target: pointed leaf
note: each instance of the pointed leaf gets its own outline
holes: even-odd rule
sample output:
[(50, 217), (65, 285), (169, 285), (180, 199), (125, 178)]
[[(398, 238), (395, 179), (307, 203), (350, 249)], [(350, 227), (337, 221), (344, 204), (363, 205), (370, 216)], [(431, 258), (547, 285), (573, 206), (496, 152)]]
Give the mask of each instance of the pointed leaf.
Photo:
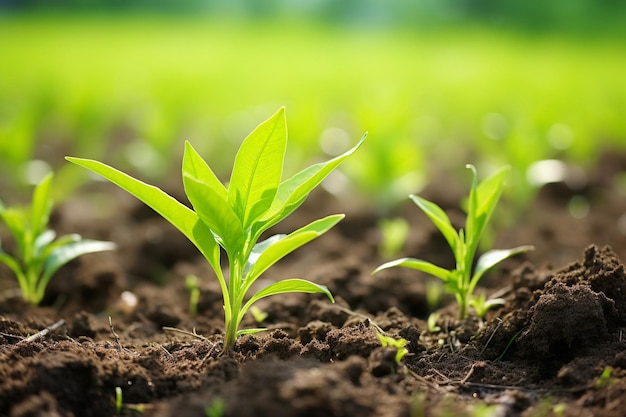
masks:
[(187, 176), (204, 183), (214, 191), (221, 200), (225, 203), (228, 201), (227, 190), (222, 183), (217, 177), (209, 166), (195, 150), (190, 143), (186, 140), (183, 161), (183, 176)]
[(326, 162), (315, 164), (299, 172), (280, 184), (273, 203), (269, 211), (263, 218), (263, 223), (261, 232), (276, 224), (288, 216), (302, 204), (311, 191), (315, 188), (333, 171), (348, 157), (356, 151), (366, 139), (367, 132), (355, 146), (342, 154)]
[(34, 246), (34, 257), (40, 257), (44, 254), (44, 249), (51, 244), (54, 240), (56, 236), (55, 232), (51, 230), (46, 230), (35, 239)]
[(525, 245), (510, 249), (498, 250), (491, 250), (486, 252), (478, 259), (472, 279), (472, 284), (475, 285), (486, 271), (490, 269), (497, 264), (508, 258), (518, 254), (534, 250), (534, 247), (530, 245)]
[(247, 276), (250, 269), (258, 260), (261, 254), (270, 246), (279, 240), (284, 239), (287, 235), (285, 234), (278, 234), (270, 237), (258, 243), (254, 246), (246, 263), (246, 266), (244, 272), (244, 276)]
[(24, 256), (26, 249), (26, 244), (25, 239), (27, 232), (27, 221), (25, 217), (24, 212), (14, 208), (6, 208), (0, 212), (0, 217), (14, 239), (16, 243), (20, 256)]
[(37, 286), (37, 294), (42, 297), (46, 287), (50, 279), (58, 269), (70, 261), (78, 257), (86, 254), (110, 250), (114, 250), (116, 247), (115, 243), (95, 240), (82, 240), (62, 246), (56, 247), (45, 261), (43, 272)]
[(394, 267), (403, 267), (422, 271), (441, 279), (446, 283), (450, 278), (452, 272), (423, 260), (412, 258), (401, 258), (384, 264), (375, 269), (372, 273), (375, 274), (382, 270)]
[(219, 237), (230, 256), (232, 256), (243, 247), (245, 237), (240, 220), (227, 202), (221, 199), (218, 193), (210, 186), (191, 177), (185, 175), (183, 178), (185, 190), (188, 198), (202, 222)]
[(7, 266), (17, 277), (23, 276), (23, 272), (20, 264), (17, 259), (5, 252), (0, 249), (0, 262)]
[(254, 294), (242, 308), (240, 313), (242, 317), (252, 304), (263, 298), (274, 295), (285, 293), (293, 293), (297, 292), (302, 293), (321, 293), (326, 294), (329, 299), (334, 303), (334, 299), (327, 287), (313, 283), (309, 281), (300, 279), (286, 279), (271, 284)]
[(281, 108), (278, 112), (257, 127), (243, 142), (236, 155), (228, 191), (228, 200), (230, 205), (238, 215), (245, 230), (255, 220), (269, 209), (272, 203), (281, 179), (287, 140), (286, 120), (284, 108)]
[(285, 256), (300, 247), (325, 233), (346, 216), (342, 214), (325, 217), (313, 222), (306, 226), (295, 231), (281, 239), (277, 240), (263, 250), (260, 254), (257, 261), (251, 267), (249, 273), (246, 277), (246, 290), (251, 285), (254, 280), (270, 267)]
[(53, 174), (49, 173), (35, 188), (31, 204), (31, 215), (30, 219), (32, 231), (34, 236), (40, 235), (46, 228), (49, 220), (49, 216), (52, 209), (51, 190), (51, 185)]
[(477, 185), (477, 177), (475, 167), (468, 165), (473, 171), (474, 178), (472, 188), (470, 192), (470, 198), (467, 222), (467, 237), (473, 246), (476, 247), (494, 210), (497, 205), (502, 192), (505, 180), (509, 170), (509, 167), (503, 167)]
[(221, 270), (219, 259), (219, 248), (211, 232), (196, 213), (157, 187), (149, 185), (109, 166), (97, 161), (79, 158), (65, 157), (68, 161), (84, 167), (105, 178), (131, 194), (152, 208), (185, 235), (202, 253), (216, 272)]
[(456, 231), (452, 225), (446, 213), (436, 204), (413, 194), (408, 197), (429, 217), (429, 218), (444, 236), (453, 253), (456, 253), (456, 249), (458, 244), (458, 236)]

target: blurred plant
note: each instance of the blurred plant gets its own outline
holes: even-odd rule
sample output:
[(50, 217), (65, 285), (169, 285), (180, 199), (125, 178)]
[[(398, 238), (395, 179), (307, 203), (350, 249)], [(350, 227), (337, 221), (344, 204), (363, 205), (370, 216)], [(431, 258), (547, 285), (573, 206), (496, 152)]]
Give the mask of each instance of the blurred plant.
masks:
[(268, 317), (268, 313), (267, 313), (258, 307), (259, 306), (254, 306), (254, 305), (250, 307), (250, 312), (252, 315), (255, 321), (256, 322), (260, 324), (261, 323)]
[(377, 335), (383, 347), (391, 347), (396, 349), (395, 361), (398, 365), (403, 357), (408, 353), (408, 349), (406, 348), (407, 340), (400, 338), (397, 339), (379, 332), (378, 331)]
[(388, 219), (384, 218), (379, 220), (378, 224), (378, 228), (381, 234), (381, 240), (379, 246), (379, 252), (382, 257), (387, 258), (397, 255), (401, 251), (407, 240), (410, 230), (408, 222), (402, 218), (398, 218)]
[(439, 206), (416, 195), (409, 196), (415, 203), (431, 220), (444, 236), (454, 255), (456, 263), (456, 269), (448, 270), (423, 260), (412, 258), (404, 258), (386, 263), (375, 269), (373, 273), (389, 268), (400, 266), (422, 271), (441, 279), (444, 283), (444, 289), (455, 296), (459, 306), (459, 318), (466, 318), (468, 307), (471, 302), (476, 285), (485, 272), (502, 261), (514, 255), (532, 250), (533, 246), (522, 246), (505, 250), (491, 250), (485, 253), (478, 259), (472, 275), (472, 269), (474, 258), (481, 238), (502, 192), (505, 177), (508, 171), (508, 167), (502, 168), (479, 184), (474, 166), (466, 165), (474, 174), (469, 196), (466, 224), (465, 229), (455, 230), (446, 214)]
[[(303, 203), (312, 190), (363, 143), (365, 136), (352, 148), (336, 158), (310, 166), (286, 180), (281, 181), (287, 140), (287, 129), (284, 109), (281, 109), (255, 129), (242, 143), (237, 153), (228, 187), (222, 184), (213, 171), (187, 141), (183, 158), (183, 180), (186, 193), (194, 211), (156, 187), (148, 185), (98, 161), (68, 157), (69, 161), (91, 170), (124, 189), (148, 205), (181, 231), (202, 253), (214, 271), (221, 287), (225, 314), (225, 328), (224, 351), (231, 351), (238, 335), (260, 332), (266, 329), (239, 329), (241, 321), (252, 304), (265, 297), (290, 292), (323, 293), (333, 302), (333, 297), (327, 288), (302, 279), (289, 279), (272, 283), (254, 294), (244, 303), (244, 298), (260, 275), (282, 258), (296, 249), (325, 233), (343, 218), (343, 214), (329, 216), (315, 221), (287, 235), (279, 234), (258, 242), (263, 233), (287, 217)], [(227, 253), (229, 279), (224, 276), (220, 262), (220, 246)]]
[(197, 315), (197, 309), (200, 293), (198, 279), (197, 275), (190, 274), (185, 277), (185, 289), (190, 292), (189, 301), (189, 311), (192, 316)]
[(65, 235), (57, 239), (54, 231), (47, 229), (50, 214), (54, 205), (50, 196), (53, 174), (50, 173), (35, 187), (30, 208), (8, 208), (0, 200), (0, 219), (6, 226), (16, 243), (16, 254), (12, 256), (0, 248), (0, 262), (4, 263), (16, 276), (23, 298), (31, 304), (38, 305), (43, 299), (46, 287), (56, 271), (70, 261), (82, 255), (101, 251), (112, 250), (116, 247), (115, 243), (93, 240), (82, 239), (78, 234)]
[(496, 306), (500, 306), (505, 304), (505, 300), (501, 298), (486, 299), (486, 295), (482, 293), (480, 294), (472, 296), (469, 301), (469, 305), (474, 308), (476, 316), (483, 319), (488, 310)]
[(437, 322), (439, 318), (439, 314), (435, 312), (434, 312), (430, 314), (429, 315), (427, 319), (427, 326), (429, 333), (433, 333), (437, 332), (441, 330), (441, 328), (437, 323)]

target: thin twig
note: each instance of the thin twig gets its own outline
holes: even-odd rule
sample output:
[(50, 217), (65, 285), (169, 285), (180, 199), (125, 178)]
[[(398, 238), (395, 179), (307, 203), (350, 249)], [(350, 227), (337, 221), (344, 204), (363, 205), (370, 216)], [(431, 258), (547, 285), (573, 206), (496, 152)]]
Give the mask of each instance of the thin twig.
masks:
[(44, 337), (50, 333), (57, 330), (65, 325), (65, 321), (62, 319), (53, 324), (38, 332), (24, 339), (16, 344), (21, 344), (31, 342), (39, 339)]
[(196, 338), (203, 341), (210, 342), (207, 338), (203, 336), (196, 333), (194, 328), (193, 332), (186, 331), (181, 329), (165, 326), (161, 328), (166, 332), (171, 332), (178, 333), (195, 338)]
[(110, 330), (120, 350), (124, 350), (124, 349), (120, 341), (119, 337), (115, 331), (114, 327), (112, 323), (112, 319), (110, 315), (108, 318), (109, 322)]

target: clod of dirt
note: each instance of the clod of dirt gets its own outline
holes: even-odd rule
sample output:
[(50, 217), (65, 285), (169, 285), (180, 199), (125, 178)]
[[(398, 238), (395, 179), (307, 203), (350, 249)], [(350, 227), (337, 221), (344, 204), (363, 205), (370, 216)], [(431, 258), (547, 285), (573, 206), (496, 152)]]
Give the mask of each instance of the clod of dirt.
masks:
[(530, 323), (528, 329), (519, 338), (520, 344), (528, 344), (533, 356), (546, 359), (556, 356), (563, 358), (570, 358), (577, 349), (592, 346), (606, 339), (609, 335), (606, 316), (615, 314), (614, 303), (601, 293), (596, 293), (587, 286), (579, 284), (569, 287), (561, 283), (557, 283), (540, 296), (537, 302), (530, 310)]
[(536, 291), (532, 299), (525, 330), (518, 339), (521, 355), (538, 359), (548, 359), (556, 357), (563, 361), (568, 361), (582, 349), (605, 343), (616, 329), (624, 326), (626, 311), (626, 277), (624, 267), (610, 248), (606, 247), (601, 250), (596, 246), (589, 246), (585, 251), (583, 261), (573, 263), (558, 271), (546, 285), (543, 290)]

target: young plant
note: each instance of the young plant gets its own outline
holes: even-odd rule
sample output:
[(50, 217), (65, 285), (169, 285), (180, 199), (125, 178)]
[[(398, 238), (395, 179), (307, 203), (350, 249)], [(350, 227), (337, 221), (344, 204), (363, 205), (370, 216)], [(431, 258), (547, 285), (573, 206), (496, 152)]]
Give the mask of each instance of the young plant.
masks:
[(502, 261), (514, 255), (532, 250), (533, 246), (524, 246), (503, 250), (491, 250), (483, 254), (478, 260), (472, 274), (472, 269), (476, 252), (482, 235), (500, 197), (509, 167), (502, 168), (478, 184), (476, 169), (471, 165), (466, 165), (474, 174), (469, 196), (465, 229), (455, 230), (446, 214), (439, 206), (416, 195), (409, 195), (415, 204), (427, 215), (444, 236), (454, 255), (456, 263), (456, 268), (452, 270), (447, 270), (424, 260), (412, 258), (404, 258), (385, 263), (377, 268), (373, 273), (392, 267), (406, 267), (422, 271), (441, 279), (444, 283), (444, 289), (455, 296), (459, 306), (459, 314), (461, 319), (466, 318), (468, 307), (472, 301), (475, 287), (485, 272)]
[(16, 252), (13, 256), (2, 250), (0, 244), (0, 262), (5, 264), (16, 276), (23, 298), (34, 305), (38, 305), (42, 300), (47, 286), (54, 273), (61, 267), (70, 261), (84, 254), (115, 249), (115, 243), (83, 239), (77, 234), (65, 235), (57, 239), (54, 231), (47, 229), (49, 218), (53, 205), (50, 195), (53, 176), (51, 172), (35, 187), (32, 200), (31, 206), (25, 209), (17, 208), (8, 208), (0, 200), (0, 218), (14, 239), (16, 247)]
[(379, 332), (377, 335), (383, 347), (391, 347), (396, 349), (395, 361), (398, 365), (402, 359), (410, 351), (406, 348), (407, 340), (400, 338), (396, 339), (392, 337)]
[[(365, 136), (353, 148), (331, 160), (313, 165), (285, 180), (281, 180), (287, 139), (286, 121), (283, 108), (266, 121), (259, 125), (243, 142), (237, 153), (228, 187), (222, 184), (209, 166), (187, 141), (185, 145), (182, 172), (185, 192), (194, 209), (189, 208), (156, 187), (148, 185), (98, 161), (67, 157), (69, 161), (89, 169), (124, 189), (148, 205), (176, 227), (196, 246), (207, 260), (217, 276), (223, 296), (225, 319), (224, 351), (231, 350), (238, 335), (254, 333), (265, 329), (238, 329), (247, 310), (258, 300), (276, 294), (296, 292), (325, 294), (333, 302), (333, 297), (327, 288), (302, 279), (289, 279), (272, 283), (246, 299), (247, 294), (260, 275), (279, 260), (296, 249), (325, 233), (343, 218), (343, 214), (333, 215), (318, 220), (287, 235), (279, 234), (258, 242), (262, 234), (288, 216), (302, 204), (310, 192), (343, 161), (361, 145)], [(227, 278), (220, 265), (220, 247), (224, 249), (228, 260)]]

